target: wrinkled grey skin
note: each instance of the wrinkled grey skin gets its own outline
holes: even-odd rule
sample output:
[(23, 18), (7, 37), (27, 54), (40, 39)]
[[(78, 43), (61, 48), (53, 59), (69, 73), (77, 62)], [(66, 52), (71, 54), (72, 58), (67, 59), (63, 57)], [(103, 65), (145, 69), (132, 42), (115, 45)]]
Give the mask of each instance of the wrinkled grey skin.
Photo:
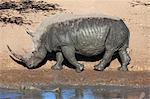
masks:
[(84, 69), (84, 65), (79, 63), (78, 62), (75, 57), (75, 53), (81, 54), (86, 56), (90, 56), (97, 55), (105, 51), (105, 53), (100, 63), (94, 66), (95, 71), (96, 70), (103, 71), (108, 63), (111, 61), (113, 55), (116, 50), (119, 54), (122, 62), (121, 67), (117, 68), (119, 69), (117, 70), (126, 71), (129, 69), (127, 67), (130, 61), (130, 58), (126, 50), (127, 50), (129, 42), (129, 36), (130, 34), (128, 29), (124, 22), (120, 19), (106, 16), (92, 15), (83, 16), (77, 15), (76, 16), (71, 14), (59, 14), (61, 15), (56, 15), (51, 18), (51, 17), (48, 18), (44, 21), (42, 23), (37, 30), (33, 33), (28, 31), (27, 33), (31, 35), (33, 39), (34, 44), (34, 48), (35, 48), (33, 52), (25, 56), (18, 55), (15, 53), (8, 47), (11, 52), (15, 58), (16, 58), (20, 61), (26, 64), (28, 68), (32, 68), (37, 66), (45, 57), (48, 51), (49, 52), (55, 51), (56, 53), (56, 58), (57, 62), (54, 66), (50, 67), (54, 70), (60, 70), (64, 67), (62, 67), (62, 63), (65, 57), (72, 65), (76, 67), (76, 72), (80, 72)]

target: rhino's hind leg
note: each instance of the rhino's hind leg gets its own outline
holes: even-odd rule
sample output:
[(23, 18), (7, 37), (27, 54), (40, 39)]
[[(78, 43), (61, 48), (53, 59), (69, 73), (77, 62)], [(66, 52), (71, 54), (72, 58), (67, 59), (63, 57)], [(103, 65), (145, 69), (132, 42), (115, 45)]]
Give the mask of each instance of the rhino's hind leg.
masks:
[(128, 67), (127, 67), (130, 62), (131, 58), (130, 60), (130, 57), (125, 49), (121, 50), (120, 49), (119, 54), (122, 62), (122, 66), (118, 68), (118, 70), (123, 71), (128, 71)]
[(100, 63), (99, 64), (94, 66), (94, 70), (103, 71), (109, 62), (111, 61), (113, 53), (115, 52), (113, 51), (105, 51), (105, 53)]
[(64, 59), (63, 54), (62, 56), (62, 52), (57, 52), (56, 55), (56, 59), (57, 63), (50, 68), (54, 70), (59, 70), (63, 69), (62, 64), (62, 63)]
[(71, 46), (64, 46), (61, 48), (63, 53), (66, 58), (72, 65), (76, 67), (76, 72), (78, 72), (78, 73), (82, 71), (84, 69), (84, 65), (77, 62), (76, 58), (75, 57), (75, 48)]

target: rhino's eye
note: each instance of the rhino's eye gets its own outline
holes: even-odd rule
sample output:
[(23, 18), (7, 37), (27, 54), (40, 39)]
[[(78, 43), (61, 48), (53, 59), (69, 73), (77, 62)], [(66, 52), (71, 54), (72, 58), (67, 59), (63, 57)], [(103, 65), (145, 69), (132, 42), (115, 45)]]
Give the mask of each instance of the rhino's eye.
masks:
[(38, 51), (34, 51), (34, 52), (31, 53), (34, 54)]
[(37, 52), (37, 51), (33, 51), (32, 54), (38, 53)]

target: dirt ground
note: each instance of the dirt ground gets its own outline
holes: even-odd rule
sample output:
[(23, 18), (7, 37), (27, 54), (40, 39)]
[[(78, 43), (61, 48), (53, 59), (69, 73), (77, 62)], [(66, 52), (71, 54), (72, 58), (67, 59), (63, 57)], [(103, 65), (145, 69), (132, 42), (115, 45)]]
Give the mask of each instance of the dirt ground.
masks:
[[(150, 45), (150, 10), (150, 6), (141, 5), (133, 6), (129, 3), (134, 1), (132, 0), (43, 0), (52, 3), (58, 3), (61, 7), (65, 9), (67, 13), (81, 14), (96, 13), (100, 13), (108, 15), (121, 17), (127, 25), (131, 33), (129, 49), (128, 50), (132, 60), (129, 66), (130, 72), (124, 73), (117, 71), (117, 67), (121, 65), (120, 64), (117, 59), (113, 60), (108, 68), (103, 73), (97, 72), (93, 70), (93, 66), (99, 62), (97, 61), (93, 62), (79, 61), (85, 64), (85, 71), (79, 74), (76, 73), (71, 69), (65, 66), (63, 71), (53, 71), (50, 69), (53, 64), (55, 64), (55, 61), (49, 61), (41, 67), (35, 70), (29, 70), (13, 61), (9, 56), (9, 53), (6, 45), (8, 45), (18, 53), (23, 54), (27, 51), (27, 52), (31, 51), (32, 47), (32, 41), (30, 37), (25, 33), (25, 28), (29, 28), (35, 30), (43, 19), (48, 15), (51, 15), (51, 13), (62, 13), (58, 11), (45, 13), (41, 12), (37, 13), (26, 13), (25, 16), (29, 19), (33, 20), (33, 23), (30, 25), (21, 25), (21, 26), (13, 24), (6, 24), (0, 23), (0, 83), (7, 83), (11, 82), (13, 83), (18, 81), (25, 82), (47, 82), (61, 82), (65, 81), (65, 76), (67, 81), (69, 78), (73, 80), (68, 80), (67, 84), (75, 83), (80, 84), (79, 82), (83, 80), (83, 83), (96, 84), (102, 83), (117, 84), (117, 79), (119, 84), (134, 84), (149, 85), (150, 83)], [(64, 77), (64, 79), (53, 79), (59, 77)], [(150, 0), (140, 0), (146, 2), (150, 2)], [(84, 80), (84, 78), (89, 80)], [(80, 76), (82, 76), (81, 78), (80, 80)]]

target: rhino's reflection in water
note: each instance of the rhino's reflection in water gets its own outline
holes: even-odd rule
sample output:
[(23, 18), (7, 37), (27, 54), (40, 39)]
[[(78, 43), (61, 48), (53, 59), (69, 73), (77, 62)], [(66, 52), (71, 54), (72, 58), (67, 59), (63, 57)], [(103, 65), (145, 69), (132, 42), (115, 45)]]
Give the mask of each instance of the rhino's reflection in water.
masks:
[(82, 87), (60, 87), (59, 91), (55, 91), (57, 92), (47, 89), (42, 90), (44, 91), (33, 91), (35, 90), (29, 91), (30, 90), (26, 91), (8, 90), (0, 89), (0, 99), (34, 99), (150, 99), (150, 87), (137, 88), (129, 87), (110, 86), (95, 86), (91, 87), (89, 86), (86, 86)]
[(53, 94), (50, 92), (46, 92), (42, 93), (43, 99), (50, 99), (51, 96), (51, 99), (95, 99), (92, 93), (92, 90), (88, 89), (83, 90), (83, 89), (78, 88), (76, 89), (64, 89), (60, 91), (62, 92), (58, 93), (53, 93)]

